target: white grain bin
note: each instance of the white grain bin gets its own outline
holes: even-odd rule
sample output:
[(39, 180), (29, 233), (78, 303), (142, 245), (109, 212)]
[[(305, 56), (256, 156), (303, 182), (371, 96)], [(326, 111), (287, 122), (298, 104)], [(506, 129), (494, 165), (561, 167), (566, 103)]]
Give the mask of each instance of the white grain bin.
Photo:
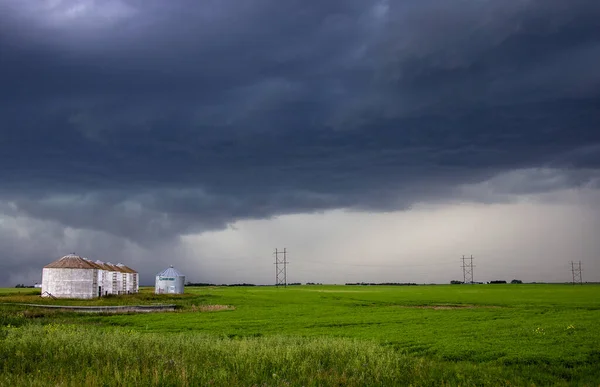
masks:
[(156, 275), (155, 290), (155, 294), (183, 294), (184, 292), (185, 276), (177, 270), (171, 266), (169, 268), (160, 273)]
[(127, 294), (137, 293), (139, 290), (138, 276), (138, 272), (125, 265), (119, 262), (116, 266), (126, 273), (126, 283), (125, 290)]
[(115, 269), (110, 265), (99, 260), (96, 260), (94, 263), (98, 265), (103, 271), (99, 271), (98, 278), (99, 286), (102, 286), (102, 295), (104, 296), (114, 294), (113, 289), (112, 273)]
[(69, 254), (45, 266), (42, 271), (42, 296), (45, 297), (51, 296), (59, 298), (78, 298), (87, 299), (96, 297), (102, 294), (102, 290), (98, 285), (98, 272), (101, 268), (94, 263), (79, 256), (73, 254)]
[(107, 294), (106, 283), (107, 272), (103, 266), (104, 265), (97, 263), (99, 262), (94, 262), (84, 257), (84, 260), (90, 262), (98, 267), (97, 276), (97, 283), (99, 291), (99, 296), (104, 296)]
[(118, 295), (126, 293), (127, 283), (127, 273), (120, 267), (107, 261), (106, 265), (111, 267), (110, 277), (112, 284), (112, 294)]

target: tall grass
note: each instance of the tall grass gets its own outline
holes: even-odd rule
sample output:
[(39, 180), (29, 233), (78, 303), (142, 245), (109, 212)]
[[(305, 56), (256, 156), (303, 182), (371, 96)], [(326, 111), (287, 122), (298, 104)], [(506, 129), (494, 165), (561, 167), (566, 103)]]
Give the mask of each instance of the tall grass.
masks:
[(339, 385), (356, 386), (385, 385), (495, 385), (526, 384), (520, 377), (504, 373), (502, 369), (487, 368), (483, 370), (469, 364), (441, 364), (433, 361), (406, 356), (374, 343), (340, 338), (322, 338), (266, 337), (235, 339), (195, 334), (169, 334), (142, 333), (120, 329), (111, 330), (72, 325), (51, 324), (47, 325), (28, 325), (20, 327), (5, 327), (0, 330), (0, 385), (63, 386), (149, 385), (172, 386), (224, 385), (231, 386)]
[(0, 385), (259, 385), (264, 386), (287, 385), (576, 385), (598, 386), (600, 382), (600, 346), (598, 286), (569, 287), (560, 285), (481, 286), (360, 287), (324, 286), (320, 287), (268, 288), (193, 288), (178, 296), (154, 295), (149, 288), (139, 294), (93, 300), (41, 300), (46, 303), (104, 305), (177, 303), (179, 312), (111, 315), (81, 313), (14, 305), (18, 302), (40, 303), (39, 295), (0, 293)]

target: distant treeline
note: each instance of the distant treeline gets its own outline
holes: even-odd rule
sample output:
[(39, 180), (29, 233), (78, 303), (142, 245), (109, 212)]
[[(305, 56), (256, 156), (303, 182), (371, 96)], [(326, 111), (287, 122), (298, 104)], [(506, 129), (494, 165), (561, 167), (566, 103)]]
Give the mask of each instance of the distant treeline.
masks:
[(359, 283), (347, 283), (344, 285), (351, 285), (370, 286), (415, 286), (418, 284), (414, 283), (371, 283), (361, 282)]
[[(213, 286), (218, 287), (216, 286), (223, 287), (243, 287), (264, 286), (277, 286), (275, 285), (258, 285), (249, 283), (229, 284), (223, 284), (201, 283), (186, 283), (185, 287), (186, 286), (195, 287), (193, 286), (200, 287)], [(302, 284), (298, 282), (299, 283), (288, 283), (287, 286), (302, 285)]]
[[(494, 281), (489, 281), (488, 284), (505, 284), (508, 282), (504, 280), (492, 280)], [(449, 282), (452, 284), (464, 284), (464, 282), (459, 280), (453, 280)], [(522, 284), (522, 281), (520, 280), (514, 279), (509, 283), (514, 284)], [(483, 282), (472, 282), (475, 284), (483, 284)]]

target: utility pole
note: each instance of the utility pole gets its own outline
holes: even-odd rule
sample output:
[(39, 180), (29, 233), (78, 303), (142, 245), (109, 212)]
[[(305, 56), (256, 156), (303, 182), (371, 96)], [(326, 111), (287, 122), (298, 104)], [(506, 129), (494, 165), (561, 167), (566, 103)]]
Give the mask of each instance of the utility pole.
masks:
[(572, 277), (574, 286), (576, 283), (583, 284), (582, 279), (582, 274), (581, 261), (579, 261), (577, 266), (573, 261), (571, 261)]
[[(463, 283), (468, 283), (473, 284), (474, 274), (473, 275), (474, 271), (473, 258), (472, 254), (469, 259), (463, 255), (462, 259), (463, 277)], [(467, 263), (466, 260), (470, 260)]]
[[(282, 252), (276, 248), (274, 253), (275, 257), (275, 261), (274, 263), (276, 267), (276, 286), (278, 287), (282, 285), (287, 288), (287, 263), (288, 265), (287, 256), (287, 251), (285, 247)], [(281, 260), (280, 255), (284, 255)]]

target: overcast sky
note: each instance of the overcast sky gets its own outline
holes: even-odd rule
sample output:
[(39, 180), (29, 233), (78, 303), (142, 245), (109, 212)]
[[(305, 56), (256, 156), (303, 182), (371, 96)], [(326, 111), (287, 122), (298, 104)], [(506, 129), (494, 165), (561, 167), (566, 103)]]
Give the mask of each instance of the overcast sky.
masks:
[(273, 249), (289, 249), (288, 282), (446, 282), (463, 277), (460, 257), (474, 255), (475, 280), (571, 281), (570, 260), (582, 262), (584, 280), (600, 282), (600, 2), (596, 0), (326, 0), (322, 1), (270, 0), (0, 0), (0, 286), (40, 282), (42, 266), (68, 253), (128, 265), (140, 271), (142, 284), (152, 284), (155, 273), (173, 264), (193, 282), (272, 284), (275, 280)]

